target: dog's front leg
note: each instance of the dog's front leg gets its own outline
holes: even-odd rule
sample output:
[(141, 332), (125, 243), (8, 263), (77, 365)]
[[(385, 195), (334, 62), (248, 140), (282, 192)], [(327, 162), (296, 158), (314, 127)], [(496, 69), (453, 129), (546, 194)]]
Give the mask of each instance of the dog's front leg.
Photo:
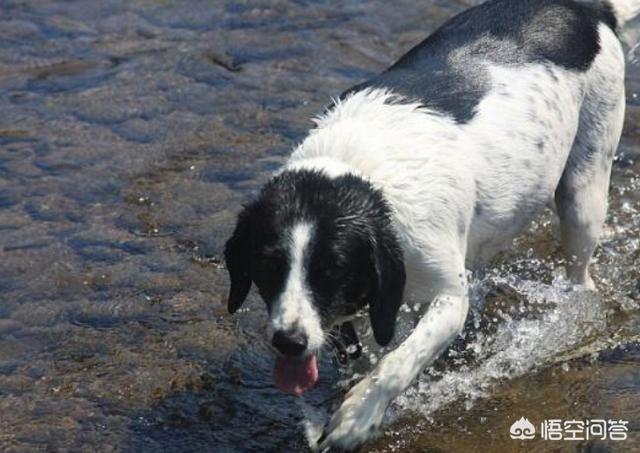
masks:
[(404, 391), (424, 368), (435, 360), (438, 356), (461, 331), (468, 312), (468, 297), (465, 291), (456, 295), (441, 294), (437, 296), (410, 336), (396, 349), (385, 356), (378, 364), (374, 371), (350, 390), (341, 406), (331, 419), (318, 443), (321, 451), (328, 449), (353, 450), (367, 440), (381, 424), (386, 409), (393, 399)]

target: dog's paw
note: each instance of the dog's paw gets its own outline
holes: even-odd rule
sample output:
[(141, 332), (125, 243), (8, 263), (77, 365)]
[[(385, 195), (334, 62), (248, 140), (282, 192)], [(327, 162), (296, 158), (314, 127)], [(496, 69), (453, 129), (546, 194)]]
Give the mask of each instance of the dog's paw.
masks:
[(339, 409), (335, 412), (325, 429), (322, 436), (318, 442), (318, 450), (322, 452), (329, 451), (353, 451), (369, 439), (376, 431), (382, 422), (389, 401), (380, 390), (376, 388), (369, 378), (366, 378), (350, 390)]

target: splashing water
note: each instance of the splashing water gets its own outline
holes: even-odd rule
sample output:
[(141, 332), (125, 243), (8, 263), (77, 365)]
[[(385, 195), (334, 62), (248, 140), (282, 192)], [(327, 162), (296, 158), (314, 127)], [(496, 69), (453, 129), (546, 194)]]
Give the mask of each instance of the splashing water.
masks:
[[(506, 379), (511, 379), (550, 362), (580, 346), (584, 346), (605, 327), (602, 299), (594, 293), (574, 288), (563, 280), (556, 281), (552, 286), (530, 281), (519, 281), (517, 277), (510, 275), (478, 282), (479, 287), (491, 282), (501, 288), (513, 291), (523, 299), (515, 304), (510, 312), (500, 310), (488, 320), (478, 313), (474, 314), (476, 328), (486, 324), (473, 340), (465, 345), (463, 352), (449, 351), (449, 358), (454, 358), (454, 365), (440, 372), (437, 364), (428, 368), (419, 379), (417, 384), (396, 400), (395, 409), (400, 412), (408, 410), (427, 416), (446, 405), (462, 398), (470, 405), (476, 398), (489, 396), (492, 385)], [(483, 302), (477, 298), (471, 298), (475, 307)], [(455, 360), (458, 355), (464, 359)]]

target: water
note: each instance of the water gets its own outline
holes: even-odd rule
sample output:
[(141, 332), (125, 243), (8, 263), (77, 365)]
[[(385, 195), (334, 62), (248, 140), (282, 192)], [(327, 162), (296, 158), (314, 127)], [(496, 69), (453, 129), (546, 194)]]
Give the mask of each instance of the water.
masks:
[[(237, 2), (142, 0), (87, 2), (64, 0), (5, 0), (0, 8), (0, 451), (225, 451), (306, 450), (300, 404), (272, 388), (272, 362), (264, 342), (264, 312), (254, 294), (242, 315), (228, 316), (223, 304), (228, 284), (220, 252), (241, 203), (249, 199), (311, 125), (310, 119), (334, 95), (385, 67), (445, 19), (472, 2), (468, 1), (316, 1), (292, 0)], [(456, 342), (451, 352), (422, 375), (418, 383), (394, 403), (384, 435), (367, 448), (379, 451), (635, 451), (640, 443), (640, 307), (640, 73), (636, 47), (628, 73), (628, 111), (625, 133), (615, 168), (607, 230), (594, 267), (599, 295), (574, 290), (564, 281), (552, 215), (548, 213), (482, 276), (472, 276), (473, 306), (467, 337)], [(629, 441), (623, 444), (518, 442), (508, 439), (508, 427), (522, 415), (538, 422), (546, 418), (621, 418), (630, 421)], [(340, 400), (340, 390), (333, 383), (345, 377), (326, 354), (321, 364), (321, 381), (305, 402), (321, 415)], [(626, 33), (631, 44), (637, 43), (639, 26)]]

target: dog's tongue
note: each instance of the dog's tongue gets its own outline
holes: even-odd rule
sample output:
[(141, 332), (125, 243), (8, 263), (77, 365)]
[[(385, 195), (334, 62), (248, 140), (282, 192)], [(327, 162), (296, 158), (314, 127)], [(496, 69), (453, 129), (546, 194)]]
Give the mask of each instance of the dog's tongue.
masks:
[(318, 378), (318, 370), (316, 356), (312, 355), (303, 358), (283, 357), (277, 357), (274, 370), (274, 379), (277, 386), (282, 391), (296, 396), (300, 396), (305, 392), (314, 386)]

